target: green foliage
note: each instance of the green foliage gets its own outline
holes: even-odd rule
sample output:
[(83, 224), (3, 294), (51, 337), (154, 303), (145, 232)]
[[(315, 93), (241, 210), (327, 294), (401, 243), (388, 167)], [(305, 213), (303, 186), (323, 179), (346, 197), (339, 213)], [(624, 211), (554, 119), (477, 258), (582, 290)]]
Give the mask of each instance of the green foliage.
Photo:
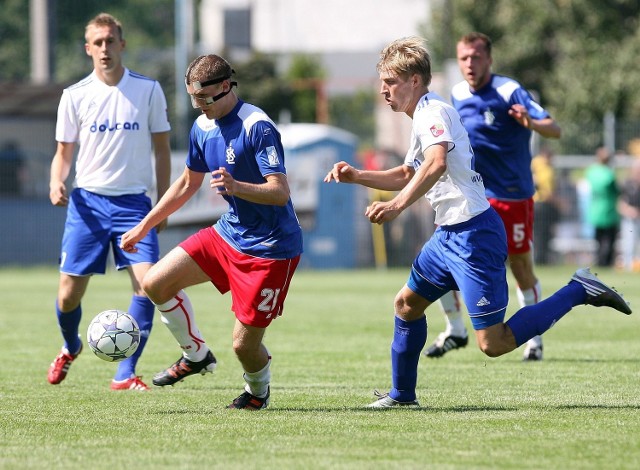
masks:
[(1, 0), (0, 5), (0, 46), (0, 81), (13, 82), (21, 82), (28, 78), (30, 74), (29, 25), (28, 2), (23, 0)]
[[(150, 392), (112, 392), (107, 388), (116, 366), (97, 359), (86, 348), (60, 386), (48, 385), (45, 374), (61, 343), (52, 306), (57, 287), (57, 271), (53, 269), (0, 269), (0, 283), (3, 287), (3, 312), (0, 317), (5, 364), (0, 370), (0, 467), (4, 469), (123, 468), (157, 469), (196, 468), (229, 469), (367, 469), (468, 468), (639, 469), (640, 401), (638, 395), (639, 317), (590, 307), (577, 307), (545, 335), (545, 360), (540, 363), (522, 363), (520, 350), (494, 360), (484, 356), (474, 344), (438, 360), (420, 359), (417, 394), (423, 410), (368, 411), (362, 407), (373, 400), (372, 389), (387, 390), (390, 385), (389, 349), (393, 330), (392, 306), (394, 294), (405, 283), (408, 270), (300, 271), (293, 280), (284, 315), (270, 326), (264, 339), (272, 354), (272, 406), (257, 413), (224, 409), (243, 389), (242, 371), (231, 349), (232, 316), (229, 295), (222, 296), (208, 283), (188, 289), (202, 333), (220, 360), (213, 375), (190, 377), (173, 387), (155, 388)], [(127, 274), (110, 271), (106, 276), (94, 276), (83, 304), (82, 334), (94, 313), (107, 308), (126, 308), (131, 293)], [(177, 359), (181, 351), (158, 317), (137, 371), (145, 380)], [(612, 270), (599, 274), (626, 293), (636, 310), (640, 304), (636, 278)], [(565, 285), (574, 268), (567, 266), (537, 269), (547, 294)], [(438, 308), (429, 308), (429, 342), (444, 326)], [(510, 314), (518, 307), (513, 288)]]
[[(87, 74), (91, 69), (91, 63), (84, 51), (84, 28), (88, 20), (100, 12), (105, 11), (114, 15), (123, 23), (125, 38), (132, 47), (125, 61), (129, 67), (150, 75), (159, 70), (147, 70), (148, 63), (158, 63), (158, 52), (173, 46), (174, 26), (174, 0), (138, 0), (134, 3), (123, 0), (112, 0), (106, 5), (104, 1), (92, 0), (58, 0), (52, 2), (50, 32), (54, 46), (53, 57), (53, 79), (62, 83), (76, 80)], [(0, 18), (0, 81), (21, 81), (30, 75), (30, 2), (23, 0), (1, 0), (0, 7), (2, 14)]]
[(332, 97), (329, 102), (330, 116), (330, 124), (353, 133), (358, 136), (361, 147), (375, 147), (375, 100), (379, 97), (375, 91), (365, 90), (361, 90), (351, 95), (341, 95)]
[(247, 61), (233, 64), (239, 85), (238, 94), (243, 100), (251, 103), (261, 108), (274, 120), (278, 120), (283, 110), (289, 109), (291, 105), (292, 92), (287, 83), (278, 77), (274, 58), (264, 54), (255, 53)]
[(634, 0), (619, 0), (604, 2), (597, 0), (541, 0), (533, 2), (528, 0), (499, 0), (491, 2), (479, 2), (472, 0), (443, 0), (450, 10), (445, 9), (442, 2), (434, 9), (433, 34), (426, 34), (436, 57), (455, 57), (455, 49), (446, 46), (454, 44), (460, 36), (474, 30), (488, 34), (494, 42), (494, 71), (514, 77), (529, 89), (539, 93), (542, 103), (561, 124), (564, 134), (561, 142), (587, 143), (577, 150), (583, 153), (592, 153), (593, 142), (601, 138), (580, 135), (585, 127), (602, 121), (604, 115), (611, 110), (618, 119), (640, 119), (640, 96), (635, 89), (640, 79), (640, 65), (635, 58), (640, 47), (640, 3)]
[[(87, 22), (95, 15), (104, 11), (113, 15), (122, 22), (127, 46), (123, 62), (128, 68), (156, 79), (161, 83), (168, 101), (170, 119), (174, 122), (176, 92), (182, 93), (181, 84), (175, 84), (174, 55), (174, 0), (138, 0), (134, 2), (123, 0), (113, 0), (108, 3), (96, 0), (56, 0), (51, 6), (53, 48), (52, 81), (60, 83), (73, 83), (90, 73), (92, 64), (84, 49), (84, 30)], [(286, 112), (294, 122), (316, 122), (320, 111), (330, 110), (329, 121), (357, 134), (364, 140), (371, 141), (374, 130), (371, 104), (365, 92), (352, 97), (336, 97), (318, 96), (322, 91), (322, 81), (326, 75), (318, 58), (312, 55), (297, 55), (292, 58), (290, 66), (284, 73), (278, 73), (275, 57), (255, 52), (249, 59), (241, 63), (234, 63), (239, 84), (238, 93), (241, 98), (262, 108), (276, 121)], [(0, 17), (0, 81), (21, 81), (30, 75), (29, 26), (29, 2), (22, 0), (0, 0), (3, 13)], [(189, 122), (198, 115), (197, 111), (190, 111)], [(358, 115), (363, 110), (366, 114)]]
[(319, 87), (323, 86), (322, 80), (325, 74), (318, 59), (309, 55), (297, 54), (292, 57), (292, 62), (288, 70), (285, 74), (285, 78), (290, 82), (293, 89), (291, 116), (293, 122), (316, 122), (318, 114), (318, 106), (323, 104), (318, 99), (324, 99), (324, 96), (320, 95), (321, 91)]

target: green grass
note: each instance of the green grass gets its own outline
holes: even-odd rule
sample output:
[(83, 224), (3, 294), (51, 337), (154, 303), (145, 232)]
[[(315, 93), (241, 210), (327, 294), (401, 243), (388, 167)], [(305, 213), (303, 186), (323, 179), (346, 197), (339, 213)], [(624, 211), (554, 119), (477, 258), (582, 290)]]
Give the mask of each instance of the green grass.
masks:
[[(387, 390), (390, 384), (389, 346), (391, 341), (393, 296), (406, 279), (408, 270), (324, 272), (300, 271), (294, 280), (284, 315), (269, 327), (265, 341), (273, 355), (272, 405), (260, 413), (226, 410), (225, 406), (240, 393), (243, 384), (241, 369), (231, 350), (232, 317), (229, 296), (221, 296), (208, 284), (188, 290), (198, 313), (199, 326), (220, 361), (214, 375), (192, 377), (175, 386), (146, 393), (109, 391), (108, 386), (116, 366), (95, 358), (87, 349), (73, 365), (66, 381), (55, 387), (46, 382), (46, 371), (61, 344), (53, 310), (58, 274), (52, 269), (0, 269), (2, 300), (0, 327), (2, 362), (0, 369), (0, 469), (82, 468), (103, 469), (146, 468), (303, 469), (539, 468), (552, 469), (640, 469), (640, 340), (640, 277), (604, 270), (599, 275), (624, 293), (638, 312), (628, 317), (613, 311), (582, 306), (575, 309), (545, 335), (545, 360), (540, 363), (522, 363), (520, 350), (494, 360), (484, 356), (474, 344), (439, 360), (421, 359), (418, 386), (422, 410), (367, 411), (361, 407), (373, 400), (372, 389)], [(81, 326), (84, 330), (94, 313), (109, 308), (127, 309), (130, 285), (126, 274), (113, 272), (93, 279), (83, 305), (85, 313)], [(153, 374), (175, 361), (180, 352), (166, 328), (158, 319), (137, 371), (149, 383)], [(546, 295), (565, 284), (575, 267), (537, 269)], [(442, 314), (434, 308), (429, 313), (429, 345), (443, 326)], [(509, 315), (517, 308), (512, 301)]]

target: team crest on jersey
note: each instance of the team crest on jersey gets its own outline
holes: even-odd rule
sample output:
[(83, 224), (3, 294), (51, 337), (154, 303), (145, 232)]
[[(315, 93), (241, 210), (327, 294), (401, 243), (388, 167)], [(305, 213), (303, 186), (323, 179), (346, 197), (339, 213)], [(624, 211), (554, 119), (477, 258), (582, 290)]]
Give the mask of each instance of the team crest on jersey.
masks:
[(229, 145), (226, 150), (226, 162), (229, 164), (235, 164), (235, 158), (236, 158), (232, 144), (229, 144)]
[(431, 132), (434, 137), (438, 137), (442, 135), (444, 132), (444, 127), (443, 125), (438, 123), (439, 124), (434, 124), (430, 129)]
[(276, 148), (273, 146), (268, 146), (266, 150), (267, 155), (269, 164), (271, 166), (276, 166), (280, 164), (278, 154)]
[(484, 121), (486, 125), (491, 126), (495, 121), (495, 116), (489, 107), (488, 109), (484, 111), (483, 115), (484, 117)]

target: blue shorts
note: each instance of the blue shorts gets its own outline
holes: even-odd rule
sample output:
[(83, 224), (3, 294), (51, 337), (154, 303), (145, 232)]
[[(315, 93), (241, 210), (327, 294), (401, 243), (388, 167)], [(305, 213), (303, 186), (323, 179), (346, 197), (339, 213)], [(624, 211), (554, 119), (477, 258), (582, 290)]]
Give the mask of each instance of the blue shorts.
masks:
[(71, 193), (62, 241), (60, 264), (60, 272), (77, 276), (84, 276), (94, 274), (105, 274), (110, 246), (113, 252), (115, 265), (118, 270), (137, 263), (156, 263), (159, 258), (159, 249), (157, 233), (153, 228), (144, 239), (137, 243), (138, 253), (126, 253), (119, 246), (121, 235), (138, 224), (151, 209), (151, 199), (144, 194), (116, 196), (102, 196), (77, 187)]
[(411, 290), (433, 303), (449, 290), (459, 290), (467, 307), (474, 329), (479, 330), (503, 322), (508, 302), (508, 286), (506, 278), (507, 243), (504, 225), (495, 210), (491, 208), (467, 222), (450, 226), (439, 226), (424, 246), (414, 261), (407, 285)]

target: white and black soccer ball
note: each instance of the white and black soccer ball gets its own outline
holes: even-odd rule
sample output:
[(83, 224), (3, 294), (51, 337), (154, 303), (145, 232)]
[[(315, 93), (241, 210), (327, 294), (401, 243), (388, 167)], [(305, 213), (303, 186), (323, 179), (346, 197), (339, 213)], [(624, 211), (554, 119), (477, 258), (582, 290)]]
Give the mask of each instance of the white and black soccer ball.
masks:
[(98, 314), (90, 323), (87, 332), (87, 341), (90, 348), (99, 358), (109, 362), (117, 362), (129, 357), (134, 354), (138, 347), (140, 342), (140, 331), (136, 320), (126, 312), (114, 309), (104, 311)]

